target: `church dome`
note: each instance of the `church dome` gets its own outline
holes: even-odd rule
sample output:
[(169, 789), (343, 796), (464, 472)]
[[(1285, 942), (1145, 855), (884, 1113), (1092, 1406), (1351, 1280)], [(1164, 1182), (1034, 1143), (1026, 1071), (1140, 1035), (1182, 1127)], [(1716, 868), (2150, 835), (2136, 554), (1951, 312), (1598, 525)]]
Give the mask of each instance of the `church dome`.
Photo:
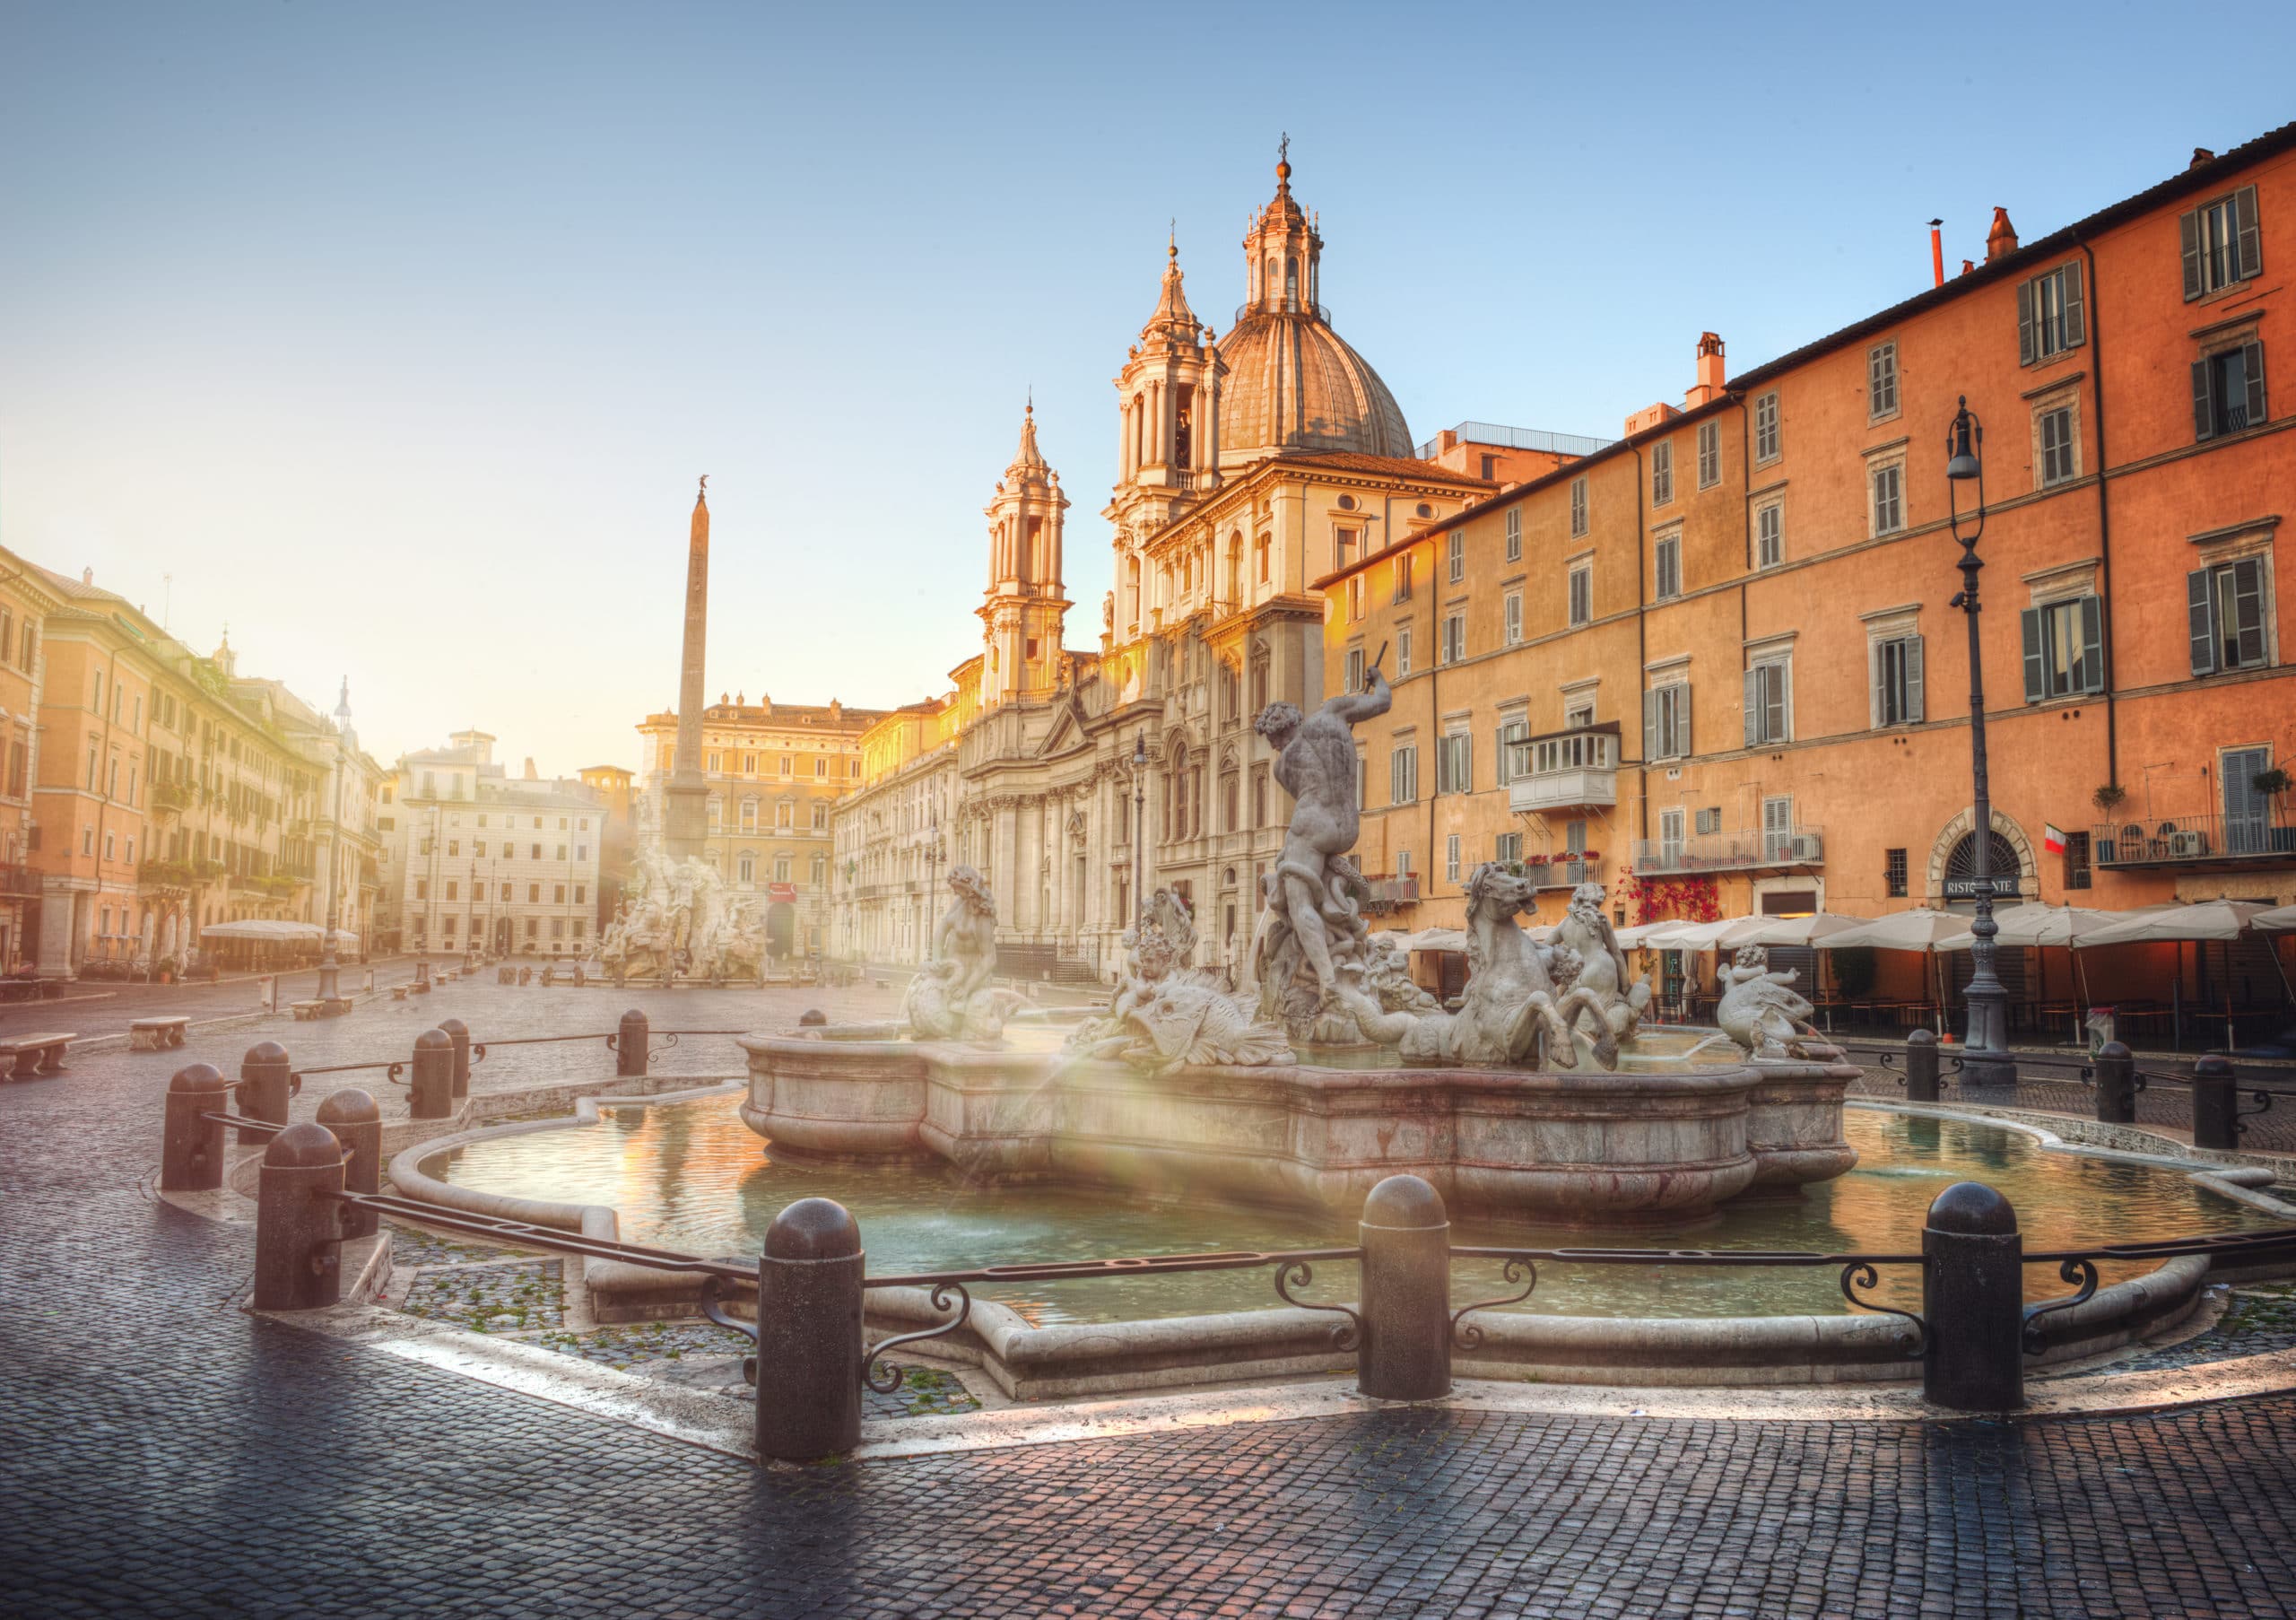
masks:
[(1413, 453), (1407, 425), (1392, 392), (1369, 363), (1314, 312), (1251, 309), (1216, 345), (1227, 371), (1221, 383), (1219, 434), (1221, 464), (1231, 467), (1290, 449), (1345, 451), (1401, 458)]

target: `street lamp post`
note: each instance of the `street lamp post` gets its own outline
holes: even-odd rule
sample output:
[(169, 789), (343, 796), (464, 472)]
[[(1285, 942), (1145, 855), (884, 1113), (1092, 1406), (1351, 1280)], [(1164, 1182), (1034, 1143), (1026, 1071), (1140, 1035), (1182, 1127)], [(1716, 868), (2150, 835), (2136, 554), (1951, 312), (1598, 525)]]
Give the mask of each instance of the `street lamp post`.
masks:
[[(2014, 1086), (2017, 1068), (2007, 1047), (2007, 993), (1996, 971), (1996, 924), (1994, 919), (1989, 784), (1980, 649), (1979, 573), (1983, 565), (1976, 551), (1985, 521), (1981, 424), (1962, 398), (1948, 435), (1949, 522), (1952, 536), (1963, 550), (1958, 565), (1964, 585), (1949, 605), (1965, 613), (1967, 625), (1973, 789), (1971, 884), (1976, 912), (1972, 922), (1971, 977), (1964, 993), (1967, 1012), (1962, 1071), (1966, 1085)], [(1958, 503), (1958, 485), (1974, 480), (1978, 500), (1966, 534)]]
[(927, 880), (920, 920), (923, 937), (920, 961), (930, 961), (933, 933), (933, 910), (937, 895), (936, 878), (941, 852), (940, 834), (936, 817), (929, 825), (924, 854), (927, 870)]
[(334, 788), (330, 818), (329, 858), (327, 864), (327, 896), (322, 959), (318, 975), (317, 999), (330, 1005), (339, 997), (339, 968), (335, 936), (338, 926), (341, 887), (343, 780), (352, 742), (346, 675), (336, 713), (338, 727), (334, 770)]
[(1135, 734), (1135, 745), (1132, 759), (1134, 783), (1134, 815), (1133, 819), (1134, 876), (1131, 899), (1135, 920), (1144, 909), (1144, 848), (1146, 838), (1144, 810), (1145, 788), (1145, 771), (1150, 761), (1144, 745), (1144, 727)]

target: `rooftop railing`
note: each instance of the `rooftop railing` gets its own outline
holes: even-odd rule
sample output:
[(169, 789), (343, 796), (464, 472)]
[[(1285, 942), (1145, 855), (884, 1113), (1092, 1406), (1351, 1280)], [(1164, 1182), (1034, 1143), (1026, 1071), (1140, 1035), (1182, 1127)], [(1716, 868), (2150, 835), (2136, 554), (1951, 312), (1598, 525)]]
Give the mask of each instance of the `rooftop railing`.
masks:
[[(1575, 457), (1590, 456), (1608, 448), (1616, 440), (1513, 427), (1480, 422), (1465, 422), (1452, 431), (1456, 442), (1478, 444), (1544, 452)], [(1441, 450), (1440, 436), (1420, 444), (1414, 452), (1417, 459), (1433, 459)]]

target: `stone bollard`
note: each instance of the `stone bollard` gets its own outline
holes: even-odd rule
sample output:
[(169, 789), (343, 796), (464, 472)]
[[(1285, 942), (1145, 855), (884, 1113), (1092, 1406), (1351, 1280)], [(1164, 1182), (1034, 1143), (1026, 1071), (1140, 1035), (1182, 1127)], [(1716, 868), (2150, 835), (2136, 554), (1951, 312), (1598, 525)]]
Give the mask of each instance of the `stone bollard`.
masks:
[(452, 1096), (458, 1100), (468, 1096), (471, 1074), (470, 1037), (467, 1026), (461, 1019), (449, 1017), (435, 1026), (448, 1034), (453, 1045)]
[[(344, 1191), (372, 1195), (380, 1191), (381, 1122), (379, 1107), (375, 1098), (363, 1089), (347, 1088), (322, 1099), (316, 1112), (317, 1122), (327, 1128), (342, 1144), (344, 1155)], [(372, 1236), (378, 1231), (378, 1216), (372, 1209), (343, 1206), (339, 1235), (345, 1240)]]
[(630, 1009), (621, 1016), (615, 1044), (617, 1077), (643, 1077), (648, 1074), (650, 1026), (647, 1015), (639, 1009)]
[(2022, 1406), (2023, 1291), (2022, 1241), (2013, 1208), (1998, 1191), (1981, 1183), (1961, 1181), (1943, 1191), (1929, 1207), (1923, 1235), (1924, 1313), (1927, 1337), (1923, 1372), (1923, 1397), (1934, 1404), (1960, 1410), (1998, 1411)]
[(2133, 1054), (2126, 1044), (2114, 1041), (2104, 1043), (2092, 1060), (2095, 1088), (2095, 1119), (2102, 1123), (2126, 1124), (2135, 1121), (2135, 1076)]
[(2226, 1151), (2237, 1149), (2239, 1129), (2238, 1123), (2238, 1098), (2234, 1071), (2229, 1058), (2218, 1054), (2208, 1054), (2196, 1060), (2191, 1080), (2193, 1142), (2196, 1147)]
[(337, 1138), (324, 1126), (307, 1123), (289, 1127), (269, 1141), (260, 1170), (257, 1200), (254, 1309), (264, 1311), (317, 1309), (338, 1304), (341, 1293), (339, 1203), (328, 1196), (344, 1189), (344, 1149)]
[(1908, 1102), (1933, 1103), (1939, 1100), (1940, 1057), (1936, 1032), (1925, 1028), (1917, 1028), (1908, 1035), (1905, 1052), (1905, 1090)]
[(166, 1098), (161, 1190), (217, 1190), (222, 1185), (226, 1156), (227, 1126), (201, 1118), (202, 1114), (230, 1112), (228, 1083), (214, 1066), (204, 1062), (190, 1064), (172, 1076)]
[(760, 1455), (781, 1460), (805, 1460), (851, 1450), (859, 1441), (863, 1382), (863, 1283), (865, 1261), (857, 1224), (845, 1207), (827, 1198), (807, 1198), (787, 1206), (768, 1229), (759, 1263), (755, 1438)]
[[(243, 1058), (238, 1087), (238, 1111), (241, 1116), (285, 1126), (289, 1118), (289, 1101), (295, 1085), (290, 1055), (279, 1042), (265, 1041), (249, 1049)], [(268, 1142), (275, 1133), (242, 1132), (242, 1140), (250, 1143)]]
[(427, 959), (420, 959), (416, 965), (416, 977), (411, 988), (414, 994), (428, 994), (431, 988), (431, 968)]
[(1359, 1227), (1362, 1254), (1360, 1310), (1361, 1327), (1358, 1360), (1358, 1389), (1366, 1397), (1396, 1400), (1426, 1400), (1446, 1397), (1451, 1389), (1451, 1325), (1449, 1312), (1449, 1227), (1441, 1197), (1428, 1181), (1402, 1173), (1381, 1180), (1367, 1196)]
[(452, 1087), (454, 1050), (451, 1038), (442, 1030), (435, 1028), (423, 1032), (416, 1038), (410, 1071), (410, 1116), (415, 1119), (448, 1119), (453, 1111)]

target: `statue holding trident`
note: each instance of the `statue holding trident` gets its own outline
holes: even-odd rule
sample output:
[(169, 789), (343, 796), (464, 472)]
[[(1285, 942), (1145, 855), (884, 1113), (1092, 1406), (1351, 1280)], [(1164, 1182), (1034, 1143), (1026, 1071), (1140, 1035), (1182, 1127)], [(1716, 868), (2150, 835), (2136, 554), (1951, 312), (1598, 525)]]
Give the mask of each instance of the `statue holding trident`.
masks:
[(1274, 776), (1296, 801), (1276, 869), (1268, 879), (1249, 964), (1260, 989), (1262, 1019), (1281, 1023), (1296, 1039), (1331, 1041), (1356, 1040), (1354, 1020), (1335, 994), (1342, 971), (1360, 972), (1366, 929), (1354, 890), (1361, 879), (1349, 857), (1358, 837), (1360, 770), (1351, 727), (1389, 711), (1393, 694), (1378, 666), (1386, 649), (1384, 643), (1370, 666), (1363, 692), (1337, 694), (1309, 717), (1289, 701), (1271, 702), (1258, 716), (1255, 727), (1278, 752)]

